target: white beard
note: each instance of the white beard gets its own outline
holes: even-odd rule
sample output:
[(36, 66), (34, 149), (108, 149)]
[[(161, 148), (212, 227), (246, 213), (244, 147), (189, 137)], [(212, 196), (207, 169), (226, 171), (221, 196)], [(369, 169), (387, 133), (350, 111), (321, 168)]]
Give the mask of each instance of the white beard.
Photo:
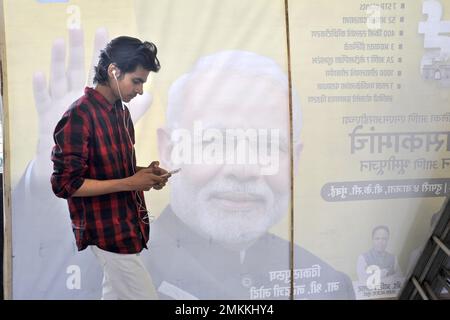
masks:
[[(173, 177), (171, 181), (171, 208), (178, 217), (193, 230), (207, 239), (211, 239), (231, 248), (239, 248), (246, 247), (263, 234), (280, 220), (287, 211), (289, 193), (279, 194), (274, 194), (265, 181), (261, 179), (253, 182), (241, 183), (233, 179), (227, 179), (222, 177), (214, 179), (199, 188), (178, 177)], [(228, 194), (231, 199), (222, 199), (214, 196)], [(252, 200), (240, 202), (235, 197), (242, 197), (246, 200)]]

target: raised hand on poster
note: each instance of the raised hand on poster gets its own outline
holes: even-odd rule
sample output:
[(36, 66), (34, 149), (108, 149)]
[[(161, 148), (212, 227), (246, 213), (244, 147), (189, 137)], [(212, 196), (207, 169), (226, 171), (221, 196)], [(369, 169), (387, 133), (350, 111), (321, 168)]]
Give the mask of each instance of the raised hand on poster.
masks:
[[(46, 187), (50, 188), (49, 181), (52, 169), (50, 158), (51, 149), (54, 144), (53, 139), (53, 131), (57, 123), (61, 118), (63, 114), (73, 102), (81, 96), (85, 85), (93, 86), (94, 67), (97, 63), (100, 52), (105, 46), (108, 41), (108, 33), (106, 29), (102, 28), (96, 30), (93, 54), (88, 80), (86, 80), (84, 48), (84, 38), (82, 29), (69, 29), (69, 58), (67, 68), (66, 67), (66, 47), (63, 39), (56, 39), (53, 44), (51, 56), (50, 79), (48, 86), (44, 72), (35, 72), (33, 79), (33, 84), (34, 98), (39, 120), (39, 134), (37, 152), (33, 170), (34, 177), (39, 179), (39, 183), (45, 184)], [(132, 119), (135, 124), (138, 121), (151, 105), (152, 96), (146, 92), (142, 95), (138, 96), (130, 103), (129, 107)]]

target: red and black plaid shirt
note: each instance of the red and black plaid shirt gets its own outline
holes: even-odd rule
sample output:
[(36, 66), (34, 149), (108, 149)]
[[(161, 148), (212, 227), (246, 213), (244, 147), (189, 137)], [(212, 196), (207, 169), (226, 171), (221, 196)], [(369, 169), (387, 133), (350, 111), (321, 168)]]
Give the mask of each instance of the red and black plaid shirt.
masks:
[(134, 129), (128, 109), (123, 110), (120, 100), (114, 105), (110, 104), (100, 93), (93, 89), (87, 87), (83, 96), (73, 103), (56, 126), (54, 133), (54, 145), (51, 158), (54, 164), (54, 170), (51, 178), (51, 182), (54, 193), (59, 197), (67, 199), (78, 250), (83, 250), (89, 245), (96, 245), (105, 250), (118, 253), (138, 253), (145, 247), (149, 237), (149, 230), (148, 219), (143, 212), (139, 212), (137, 201), (145, 207), (143, 192), (138, 192), (140, 199), (136, 199), (136, 192), (121, 192), (89, 197), (71, 197), (86, 179), (95, 179), (100, 180), (119, 179), (131, 176), (136, 162), (132, 149), (132, 145), (124, 124), (128, 122), (128, 129), (131, 140), (134, 145)]

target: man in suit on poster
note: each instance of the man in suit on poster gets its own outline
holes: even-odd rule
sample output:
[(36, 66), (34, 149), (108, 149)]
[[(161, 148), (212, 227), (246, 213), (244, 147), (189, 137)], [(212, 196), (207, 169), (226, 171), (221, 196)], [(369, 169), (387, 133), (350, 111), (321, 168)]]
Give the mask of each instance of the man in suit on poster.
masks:
[[(289, 241), (268, 232), (288, 213), (290, 188), (289, 151), (288, 81), (286, 75), (273, 60), (251, 52), (234, 50), (219, 52), (200, 58), (188, 73), (183, 75), (174, 82), (170, 89), (165, 127), (158, 130), (158, 143), (162, 165), (174, 169), (180, 167), (181, 171), (170, 179), (170, 204), (152, 226), (152, 255), (144, 255), (161, 298), (188, 299), (288, 299), (290, 282)], [(294, 249), (295, 268), (294, 273), (295, 299), (353, 299), (354, 295), (350, 279), (310, 252), (296, 245)], [(293, 152), (296, 169), (302, 145), (300, 139), (301, 114), (295, 94), (293, 101), (294, 131)]]

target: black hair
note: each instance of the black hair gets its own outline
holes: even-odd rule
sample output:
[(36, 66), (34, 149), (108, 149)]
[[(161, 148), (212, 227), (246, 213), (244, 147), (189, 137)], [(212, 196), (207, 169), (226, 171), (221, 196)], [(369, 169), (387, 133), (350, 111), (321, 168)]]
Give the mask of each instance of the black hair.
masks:
[(390, 232), (388, 227), (384, 225), (378, 225), (380, 226), (376, 226), (373, 230), (372, 233), (372, 237), (373, 239), (374, 235), (376, 232), (377, 231), (381, 229), (381, 230), (385, 230), (388, 234), (389, 236), (390, 234)]
[(136, 38), (125, 36), (121, 36), (112, 40), (107, 44), (106, 48), (101, 51), (98, 64), (95, 69), (94, 83), (103, 84), (108, 83), (108, 75), (107, 71), (108, 67), (111, 63), (115, 64), (122, 73), (134, 72), (138, 66), (140, 66), (149, 71), (158, 72), (160, 68), (160, 63), (156, 56), (157, 52), (157, 48), (153, 43), (146, 41), (143, 42)]

